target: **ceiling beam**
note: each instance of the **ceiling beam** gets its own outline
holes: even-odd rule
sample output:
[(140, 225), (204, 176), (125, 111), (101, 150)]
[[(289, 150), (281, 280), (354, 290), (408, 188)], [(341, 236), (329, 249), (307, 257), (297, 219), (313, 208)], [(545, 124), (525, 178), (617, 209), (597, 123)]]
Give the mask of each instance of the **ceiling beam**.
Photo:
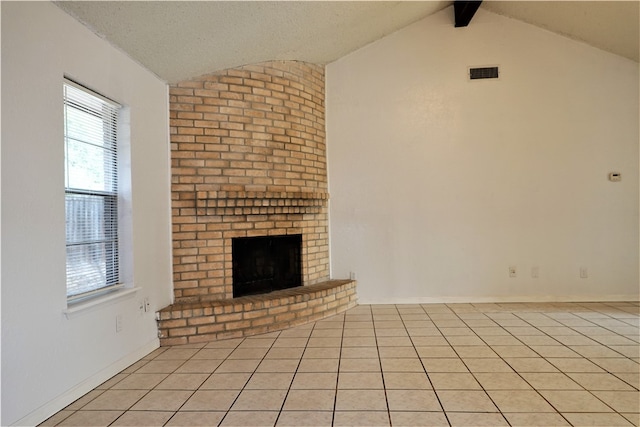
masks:
[(467, 1), (455, 0), (454, 3), (455, 27), (466, 27), (470, 22), (483, 0), (475, 1)]

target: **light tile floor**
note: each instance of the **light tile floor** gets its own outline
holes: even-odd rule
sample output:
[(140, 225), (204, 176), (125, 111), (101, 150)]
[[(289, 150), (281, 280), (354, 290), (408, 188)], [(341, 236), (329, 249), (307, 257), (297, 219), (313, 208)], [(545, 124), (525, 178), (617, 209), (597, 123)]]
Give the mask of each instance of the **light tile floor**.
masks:
[(639, 323), (640, 303), (610, 303), (361, 305), (340, 315), (300, 327), (259, 336), (193, 345), (159, 348), (47, 420), (43, 425), (122, 426), (332, 426), (636, 426), (640, 425)]

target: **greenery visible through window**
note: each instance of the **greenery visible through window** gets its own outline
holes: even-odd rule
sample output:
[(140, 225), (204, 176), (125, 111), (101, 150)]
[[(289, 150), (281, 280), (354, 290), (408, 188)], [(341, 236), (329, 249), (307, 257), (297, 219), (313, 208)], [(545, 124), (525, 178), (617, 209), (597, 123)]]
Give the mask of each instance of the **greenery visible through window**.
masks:
[(69, 81), (64, 82), (64, 126), (65, 172), (66, 240), (66, 255), (67, 299), (72, 301), (114, 288), (119, 284), (118, 241), (117, 129), (118, 105)]

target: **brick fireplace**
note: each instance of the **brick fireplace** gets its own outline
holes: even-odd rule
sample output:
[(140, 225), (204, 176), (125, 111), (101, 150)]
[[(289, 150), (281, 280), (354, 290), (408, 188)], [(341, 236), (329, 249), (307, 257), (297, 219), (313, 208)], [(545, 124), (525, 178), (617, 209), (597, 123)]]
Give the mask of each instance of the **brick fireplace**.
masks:
[[(234, 238), (266, 236), (301, 235), (301, 276), (304, 287), (322, 284), (324, 291), (329, 280), (328, 213), (324, 96), (324, 67), (293, 61), (273, 61), (223, 71), (178, 83), (170, 88), (172, 180), (173, 261), (175, 306), (225, 301), (226, 306), (233, 301), (233, 274), (232, 243)], [(176, 320), (175, 313), (168, 315), (165, 308), (160, 314), (161, 338), (179, 337), (178, 333), (162, 327), (162, 316)], [(352, 296), (340, 305), (355, 305), (355, 285)], [(188, 328), (189, 322), (176, 322), (179, 327)], [(216, 336), (230, 332), (223, 328)], [(318, 309), (314, 314), (314, 318), (322, 312)]]

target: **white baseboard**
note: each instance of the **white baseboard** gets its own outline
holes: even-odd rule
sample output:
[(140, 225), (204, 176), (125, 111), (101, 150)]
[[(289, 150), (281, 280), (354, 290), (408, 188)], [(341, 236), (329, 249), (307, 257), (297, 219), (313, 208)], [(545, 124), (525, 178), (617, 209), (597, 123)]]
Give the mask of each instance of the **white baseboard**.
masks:
[(562, 296), (537, 296), (481, 297), (425, 297), (405, 298), (401, 297), (397, 298), (392, 297), (380, 299), (378, 298), (366, 298), (358, 297), (358, 305), (364, 305), (405, 304), (444, 304), (477, 303), (522, 303), (555, 302), (561, 303), (568, 302), (609, 302), (640, 301), (640, 295), (564, 295)]
[(92, 376), (86, 379), (74, 387), (33, 411), (13, 424), (16, 426), (30, 426), (37, 425), (50, 417), (109, 379), (156, 349), (159, 348), (159, 339), (156, 338), (138, 349)]

